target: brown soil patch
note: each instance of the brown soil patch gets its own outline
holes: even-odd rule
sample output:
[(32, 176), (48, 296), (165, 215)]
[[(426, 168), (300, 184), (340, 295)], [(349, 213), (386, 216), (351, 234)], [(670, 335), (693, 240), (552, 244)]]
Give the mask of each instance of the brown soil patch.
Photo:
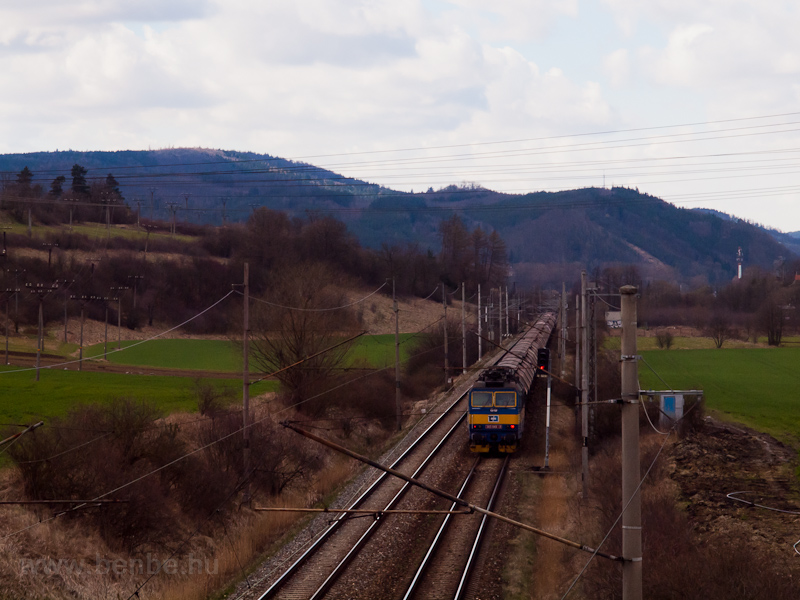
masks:
[(786, 555), (792, 554), (791, 547), (800, 537), (796, 523), (797, 517), (753, 507), (727, 498), (728, 493), (745, 491), (741, 498), (752, 502), (790, 511), (800, 511), (797, 479), (794, 473), (794, 464), (798, 455), (794, 450), (771, 437), (742, 426), (718, 422), (707, 417), (703, 430), (676, 443), (669, 458), (668, 471), (671, 478), (679, 486), (681, 498), (697, 532), (704, 535), (719, 533), (724, 534), (732, 529), (745, 529), (752, 536), (753, 544), (763, 546), (765, 551), (779, 549)]

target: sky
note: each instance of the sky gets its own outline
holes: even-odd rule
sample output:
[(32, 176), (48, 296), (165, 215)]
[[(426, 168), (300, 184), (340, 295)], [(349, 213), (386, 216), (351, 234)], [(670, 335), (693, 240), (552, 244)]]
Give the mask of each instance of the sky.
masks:
[(197, 147), (265, 153), (322, 166), (343, 174), (407, 191), (467, 183), (513, 193), (627, 185), (687, 208), (708, 207), (785, 231), (800, 231), (800, 3), (789, 0), (387, 0), (31, 0), (0, 0), (0, 153), (64, 150), (132, 150)]

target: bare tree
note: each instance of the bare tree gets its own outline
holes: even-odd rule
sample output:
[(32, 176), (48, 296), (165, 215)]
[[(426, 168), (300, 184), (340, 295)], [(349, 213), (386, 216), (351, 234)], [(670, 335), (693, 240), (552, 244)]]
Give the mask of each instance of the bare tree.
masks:
[(327, 266), (317, 263), (302, 263), (285, 269), (273, 279), (264, 298), (253, 305), (252, 336), (252, 356), (254, 364), (265, 374), (285, 369), (275, 375), (288, 397), (288, 401), (308, 413), (318, 413), (325, 406), (322, 402), (304, 402), (322, 389), (331, 375), (344, 364), (349, 345), (343, 345), (315, 356), (358, 332), (358, 323), (351, 308), (338, 309), (348, 303), (345, 295), (337, 285), (337, 275)]
[(759, 323), (762, 329), (766, 331), (768, 340), (768, 345), (773, 346), (779, 346), (781, 342), (782, 338), (784, 317), (782, 303), (782, 296), (778, 293), (773, 293), (765, 300), (760, 309), (758, 315)]
[(717, 312), (712, 317), (707, 328), (707, 332), (714, 342), (717, 349), (721, 348), (723, 346), (724, 342), (733, 337), (733, 332), (730, 324), (730, 320), (727, 314), (723, 312)]
[(669, 349), (673, 346), (674, 337), (670, 331), (666, 328), (662, 328), (656, 332), (656, 342), (658, 347), (662, 349)]

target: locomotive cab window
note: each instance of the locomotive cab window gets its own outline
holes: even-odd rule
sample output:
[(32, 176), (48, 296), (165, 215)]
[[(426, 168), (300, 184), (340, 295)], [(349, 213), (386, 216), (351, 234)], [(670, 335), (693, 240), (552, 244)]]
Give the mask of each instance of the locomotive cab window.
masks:
[(483, 391), (473, 390), (471, 397), (472, 407), (492, 407), (492, 392), (487, 391)]
[(516, 406), (516, 392), (496, 392), (495, 395), (494, 403), (496, 407), (512, 407)]

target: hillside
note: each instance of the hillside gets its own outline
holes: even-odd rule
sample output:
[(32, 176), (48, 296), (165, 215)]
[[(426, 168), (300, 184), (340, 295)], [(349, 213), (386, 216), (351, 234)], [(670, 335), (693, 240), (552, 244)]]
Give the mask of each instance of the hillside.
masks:
[(746, 264), (769, 269), (780, 255), (788, 259), (800, 252), (800, 244), (791, 235), (772, 232), (717, 212), (683, 209), (628, 188), (589, 188), (552, 193), (538, 192), (521, 195), (503, 194), (473, 186), (443, 188), (416, 194), (399, 192), (302, 163), (260, 154), (200, 149), (169, 149), (153, 151), (87, 152), (68, 151), (9, 155), (0, 155), (0, 168), (5, 186), (13, 186), (15, 174), (26, 166), (34, 173), (34, 181), (46, 192), (55, 176), (66, 175), (65, 189), (70, 185), (69, 172), (74, 163), (88, 169), (87, 181), (102, 180), (112, 172), (128, 205), (145, 216), (168, 219), (173, 209), (178, 220), (199, 223), (216, 223), (245, 220), (257, 205), (290, 212), (291, 217), (327, 213), (345, 222), (352, 233), (367, 247), (410, 243), (437, 252), (440, 244), (438, 230), (441, 220), (457, 212), (470, 230), (477, 226), (498, 231), (507, 244), (516, 282), (560, 285), (560, 281), (573, 279), (581, 268), (593, 269), (614, 264), (636, 264), (645, 278), (678, 279), (717, 282), (728, 280), (735, 275), (737, 247), (742, 247)]

